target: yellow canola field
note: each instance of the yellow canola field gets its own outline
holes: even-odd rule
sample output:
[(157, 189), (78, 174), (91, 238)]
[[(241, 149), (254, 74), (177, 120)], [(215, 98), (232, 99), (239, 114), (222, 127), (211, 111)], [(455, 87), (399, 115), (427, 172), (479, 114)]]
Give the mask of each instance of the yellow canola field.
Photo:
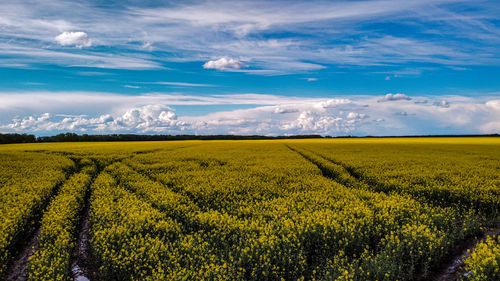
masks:
[[(26, 215), (13, 215), (0, 221), (0, 245), (5, 266), (0, 269), (0, 276), (5, 275), (23, 239), (41, 227), (41, 247), (30, 257), (29, 280), (43, 280), (52, 276), (71, 280), (70, 265), (84, 205), (89, 207), (90, 247), (99, 280), (411, 280), (433, 276), (449, 258), (454, 246), (490, 228), (498, 228), (500, 197), (500, 138), (476, 138), (400, 138), (220, 141), (122, 142), (21, 144), (0, 146), (0, 209), (7, 210), (22, 200)], [(496, 264), (482, 260), (498, 260), (498, 238), (492, 237), (466, 262), (467, 278), (474, 280), (494, 280), (499, 272), (490, 268)]]

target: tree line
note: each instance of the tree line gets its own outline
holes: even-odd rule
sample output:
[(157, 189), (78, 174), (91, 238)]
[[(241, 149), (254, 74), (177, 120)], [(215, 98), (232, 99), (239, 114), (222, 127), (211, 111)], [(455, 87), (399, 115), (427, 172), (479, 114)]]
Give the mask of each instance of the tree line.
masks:
[(88, 142), (111, 141), (159, 141), (182, 140), (252, 140), (275, 139), (294, 139), (317, 138), (322, 138), (322, 135), (305, 135), (283, 136), (272, 136), (250, 135), (147, 135), (125, 134), (90, 135), (86, 134), (80, 135), (73, 133), (63, 133), (53, 136), (43, 136), (39, 137), (29, 134), (0, 134), (0, 144), (17, 143), (51, 142)]
[[(52, 136), (43, 136), (37, 137), (31, 134), (20, 134), (14, 133), (0, 134), (0, 144), (19, 143), (52, 142), (91, 142), (114, 141), (162, 141), (185, 140), (254, 140), (277, 139), (299, 139), (322, 138), (333, 138), (330, 136), (323, 136), (315, 134), (303, 135), (281, 136), (244, 135), (148, 135), (126, 134), (114, 134), (92, 135), (85, 134), (79, 135), (75, 133), (63, 133)], [(389, 138), (396, 137), (496, 137), (500, 136), (499, 134), (489, 134), (485, 135), (423, 135), (401, 136), (365, 136), (362, 138), (381, 138), (385, 137)], [(355, 136), (337, 136), (334, 138), (358, 138)]]
[(0, 134), (0, 144), (17, 143), (32, 143), (37, 141), (37, 139), (34, 135), (22, 134)]

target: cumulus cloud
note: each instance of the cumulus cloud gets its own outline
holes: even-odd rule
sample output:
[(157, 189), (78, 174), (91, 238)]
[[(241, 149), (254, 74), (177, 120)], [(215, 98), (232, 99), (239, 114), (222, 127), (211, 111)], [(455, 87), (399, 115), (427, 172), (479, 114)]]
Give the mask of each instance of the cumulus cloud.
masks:
[(336, 98), (334, 99), (330, 99), (323, 101), (320, 102), (316, 104), (319, 107), (324, 108), (328, 108), (335, 107), (339, 105), (348, 104), (351, 102), (349, 99), (340, 98)]
[(79, 48), (88, 47), (92, 46), (92, 42), (88, 37), (87, 33), (83, 32), (79, 31), (81, 32), (64, 32), (58, 35), (54, 40), (59, 44), (63, 46), (75, 46)]
[(349, 112), (347, 115), (347, 119), (364, 119), (368, 117), (366, 114), (362, 113), (353, 112)]
[(339, 117), (325, 116), (321, 116), (320, 114), (310, 111), (301, 112), (297, 119), (293, 120), (282, 125), (282, 130), (296, 130), (304, 132), (319, 132), (323, 133), (329, 131), (330, 127), (337, 125), (343, 119)]
[(321, 134), (326, 135), (330, 134), (339, 135), (343, 135), (348, 134), (356, 130), (357, 126), (360, 125), (367, 116), (366, 115), (353, 112), (345, 113), (347, 112), (328, 112), (327, 114), (313, 111), (311, 110), (301, 111), (295, 120), (282, 122), (280, 129), (286, 132), (296, 134)]
[(163, 105), (149, 105), (131, 109), (115, 120), (114, 124), (116, 124), (118, 129), (137, 129), (141, 132), (173, 130), (181, 130), (185, 123), (181, 121), (177, 120), (177, 116), (170, 107)]
[(493, 109), (498, 110), (500, 111), (500, 100), (490, 100), (485, 103), (486, 106)]
[(122, 114), (115, 117), (110, 114), (101, 115), (95, 118), (90, 118), (84, 115), (75, 116), (60, 114), (53, 116), (49, 113), (45, 113), (38, 116), (31, 116), (20, 119), (15, 118), (11, 124), (0, 126), (0, 128), (9, 129), (16, 131), (29, 131), (33, 132), (42, 131), (63, 131), (67, 130), (84, 132), (88, 131), (103, 132), (114, 132), (118, 131), (123, 132), (178, 132), (185, 129), (185, 122), (178, 120), (176, 115), (171, 108), (163, 105), (148, 105), (140, 107), (134, 108), (128, 110)]
[(207, 62), (203, 65), (203, 68), (208, 69), (226, 70), (229, 69), (237, 69), (244, 68), (245, 66), (240, 60), (232, 58), (224, 57), (223, 57), (216, 60), (211, 60)]
[(274, 113), (277, 114), (282, 114), (298, 112), (300, 110), (296, 108), (284, 107), (277, 107), (274, 109)]
[(394, 94), (390, 93), (388, 93), (382, 98), (377, 101), (380, 102), (396, 101), (401, 100), (411, 100), (411, 98), (405, 94), (399, 93)]
[[(379, 102), (378, 96), (352, 96), (348, 99), (342, 98), (305, 98), (252, 94), (201, 96), (154, 94), (135, 96), (125, 95), (69, 93), (52, 96), (45, 94), (42, 98), (33, 94), (16, 96), (0, 93), (0, 130), (6, 132), (37, 132), (41, 134), (50, 134), (69, 131), (103, 133), (228, 134), (251, 134), (274, 135), (305, 134), (342, 135), (395, 135), (499, 133), (500, 107), (500, 99), (454, 96), (433, 97), (429, 103), (400, 102)], [(176, 105), (193, 106), (193, 111), (199, 105), (245, 105), (245, 109), (237, 109), (225, 111), (217, 111), (201, 116), (177, 115), (174, 109)], [(449, 105), (446, 109), (433, 105), (433, 101), (443, 101)], [(14, 118), (10, 117), (20, 115), (26, 112), (34, 113)], [(424, 100), (423, 96), (415, 96), (415, 100)]]
[(442, 101), (437, 101), (433, 103), (433, 105), (444, 108), (449, 108), (450, 106), (449, 102), (445, 100), (440, 100)]
[(49, 120), (51, 116), (50, 113), (45, 113), (38, 116), (28, 116), (30, 117), (20, 119), (16, 118), (13, 119), (11, 124), (3, 127), (7, 128), (17, 129), (24, 130), (30, 130), (44, 124)]

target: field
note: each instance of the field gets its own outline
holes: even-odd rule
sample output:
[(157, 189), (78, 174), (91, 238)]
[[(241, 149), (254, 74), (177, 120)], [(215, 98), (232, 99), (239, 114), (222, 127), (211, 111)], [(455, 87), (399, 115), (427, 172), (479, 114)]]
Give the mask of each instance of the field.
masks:
[[(380, 139), (331, 139), (309, 140), (223, 141), (123, 142), (87, 143), (22, 144), (0, 145), (0, 279), (15, 280), (173, 280), (429, 280), (499, 280), (500, 244), (498, 233), (500, 218), (500, 138), (384, 138)], [(460, 264), (447, 273), (457, 257)], [(471, 256), (461, 259), (462, 252)]]

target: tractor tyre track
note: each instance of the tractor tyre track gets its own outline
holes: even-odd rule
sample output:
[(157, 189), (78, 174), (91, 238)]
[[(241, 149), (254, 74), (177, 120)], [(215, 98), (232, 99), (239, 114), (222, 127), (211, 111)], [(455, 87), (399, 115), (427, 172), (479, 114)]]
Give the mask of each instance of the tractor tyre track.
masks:
[(94, 160), (94, 165), (96, 166), (97, 170), (93, 176), (88, 186), (86, 191), (83, 212), (82, 212), (79, 226), (77, 230), (78, 235), (77, 240), (76, 247), (73, 254), (73, 259), (71, 263), (71, 273), (75, 281), (87, 281), (98, 280), (98, 268), (93, 261), (91, 250), (89, 233), (90, 231), (90, 206), (91, 186), (97, 177), (106, 166), (100, 167), (97, 161)]
[(27, 279), (27, 271), (29, 262), (29, 258), (34, 251), (39, 248), (41, 220), (43, 216), (50, 204), (57, 195), (62, 187), (72, 175), (78, 172), (80, 168), (78, 159), (69, 157), (75, 163), (75, 167), (65, 171), (65, 179), (55, 185), (50, 194), (42, 205), (43, 206), (39, 212), (32, 218), (34, 231), (27, 233), (20, 237), (13, 247), (15, 250), (13, 256), (15, 256), (8, 269), (6, 275), (6, 281), (23, 281)]
[(450, 254), (447, 258), (448, 262), (444, 263), (439, 269), (435, 271), (437, 273), (428, 280), (444, 281), (451, 281), (462, 280), (462, 275), (467, 274), (464, 270), (465, 261), (470, 255), (477, 246), (480, 243), (486, 240), (487, 236), (494, 235), (500, 235), (500, 228), (496, 228), (487, 230), (477, 237), (472, 237), (463, 241), (455, 246), (452, 250)]

